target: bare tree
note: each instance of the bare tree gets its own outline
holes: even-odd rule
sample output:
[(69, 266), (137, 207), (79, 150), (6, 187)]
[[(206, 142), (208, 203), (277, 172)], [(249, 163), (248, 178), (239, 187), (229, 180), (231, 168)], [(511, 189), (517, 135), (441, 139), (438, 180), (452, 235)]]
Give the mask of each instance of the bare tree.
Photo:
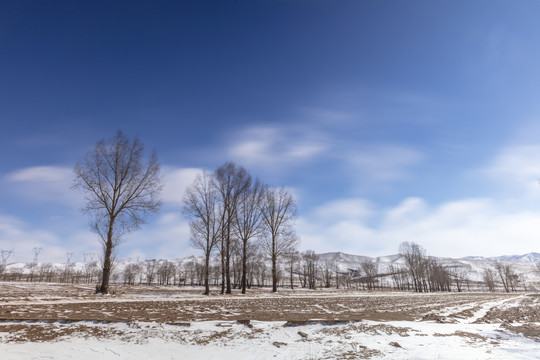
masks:
[(109, 282), (111, 274), (112, 262), (111, 257), (113, 250), (119, 243), (121, 236), (127, 232), (139, 229), (144, 222), (146, 216), (157, 212), (160, 206), (159, 194), (162, 188), (162, 181), (160, 175), (160, 167), (157, 156), (154, 151), (147, 161), (143, 163), (143, 154), (144, 146), (137, 138), (130, 140), (119, 130), (113, 138), (99, 141), (93, 150), (87, 153), (83, 160), (77, 163), (74, 169), (76, 176), (73, 188), (85, 190), (87, 204), (82, 210), (91, 216), (91, 227), (100, 237), (103, 247), (103, 271), (102, 282), (98, 292), (105, 294), (109, 292)]
[(460, 292), (462, 291), (462, 288), (464, 281), (466, 284), (467, 280), (467, 273), (466, 269), (462, 267), (455, 266), (448, 269), (448, 271), (449, 275), (456, 285), (457, 291)]
[(147, 286), (152, 284), (154, 280), (156, 275), (156, 271), (157, 263), (155, 259), (151, 259), (153, 260), (147, 260), (145, 263), (145, 272), (146, 282)]
[(483, 279), (489, 291), (494, 291), (495, 287), (495, 273), (492, 269), (486, 268), (483, 272)]
[(262, 221), (261, 203), (263, 198), (264, 188), (257, 178), (246, 190), (240, 193), (236, 211), (234, 212), (235, 218), (234, 225), (235, 231), (242, 244), (242, 267), (241, 290), (242, 294), (246, 294), (248, 246), (249, 240), (260, 235), (263, 230)]
[(377, 278), (378, 272), (378, 265), (370, 259), (366, 258), (361, 261), (360, 266), (364, 276), (364, 280), (367, 286), (368, 290), (372, 290), (375, 289), (375, 283)]
[(139, 265), (134, 263), (130, 263), (125, 266), (123, 273), (124, 283), (125, 284), (131, 285), (135, 284), (135, 280), (141, 271), (141, 269)]
[(291, 289), (294, 289), (294, 273), (298, 271), (297, 266), (298, 268), (298, 263), (300, 259), (297, 251), (293, 251), (293, 252), (285, 254), (286, 263), (286, 267), (287, 271), (289, 274), (290, 285)]
[(192, 246), (203, 251), (205, 257), (204, 274), (205, 295), (210, 295), (209, 284), (209, 270), (212, 251), (219, 241), (222, 228), (221, 216), (219, 207), (217, 190), (213, 185), (211, 174), (204, 173), (197, 177), (193, 183), (186, 191), (184, 198), (184, 205), (183, 212), (190, 220), (191, 242)]
[(286, 253), (290, 253), (298, 245), (298, 239), (292, 227), (294, 221), (297, 215), (295, 202), (291, 194), (283, 187), (278, 189), (266, 187), (264, 193), (261, 209), (266, 235), (263, 239), (263, 246), (265, 250), (270, 256), (272, 265), (272, 280), (273, 292), (277, 291), (278, 274), (277, 263), (279, 257)]
[(314, 290), (316, 287), (316, 282), (318, 273), (319, 257), (311, 250), (307, 250), (303, 255), (302, 259), (303, 261), (303, 270), (304, 276), (306, 280), (308, 288)]
[(170, 262), (172, 261), (165, 260), (158, 265), (157, 271), (158, 281), (159, 285), (169, 285), (170, 283), (171, 278), (173, 278), (176, 269), (174, 263)]
[(516, 291), (516, 288), (518, 277), (513, 268), (511, 264), (504, 264), (495, 260), (495, 268), (506, 292)]
[(327, 259), (322, 262), (322, 273), (323, 285), (325, 288), (329, 288), (331, 286), (331, 282), (333, 273), (332, 269), (333, 265), (332, 261), (331, 261)]
[(406, 283), (408, 287), (408, 271), (405, 269), (397, 265), (391, 264), (389, 267), (389, 274), (391, 277), (395, 289), (400, 290), (405, 290), (406, 288)]
[(230, 271), (231, 249), (231, 241), (232, 229), (238, 202), (240, 195), (251, 185), (251, 177), (243, 167), (238, 167), (232, 162), (227, 162), (215, 171), (215, 185), (220, 195), (222, 214), (221, 222), (222, 226), (220, 250), (221, 250), (222, 268), (222, 293), (226, 292), (227, 294), (231, 293)]
[(404, 257), (406, 265), (412, 278), (414, 287), (416, 292), (421, 292), (424, 290), (424, 286), (423, 282), (424, 280), (426, 262), (425, 259), (425, 250), (419, 245), (415, 243), (404, 242), (399, 245), (399, 251), (400, 255)]

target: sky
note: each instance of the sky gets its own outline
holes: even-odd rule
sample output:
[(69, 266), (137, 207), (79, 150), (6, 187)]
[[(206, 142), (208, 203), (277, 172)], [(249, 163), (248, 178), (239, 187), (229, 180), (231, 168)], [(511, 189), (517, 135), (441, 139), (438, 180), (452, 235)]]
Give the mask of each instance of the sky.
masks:
[(117, 129), (144, 142), (147, 153), (157, 151), (165, 181), (161, 212), (147, 220), (142, 230), (128, 234), (117, 251), (120, 259), (175, 258), (199, 253), (189, 245), (189, 226), (181, 211), (184, 190), (202, 170), (211, 171), (231, 160), (271, 186), (285, 186), (294, 194), (298, 207), (297, 229), (303, 250), (311, 249), (319, 253), (335, 251), (372, 256), (396, 254), (401, 241), (417, 241), (430, 255), (451, 257), (512, 255), (540, 251), (540, 26), (538, 1), (301, 1), (80, 1), (4, 1), (0, 3), (0, 249), (14, 251), (9, 261), (33, 261), (33, 248), (42, 248), (38, 261), (66, 262), (66, 253), (74, 253), (72, 261), (82, 261), (85, 254), (102, 252), (96, 235), (89, 230), (88, 219), (80, 210), (84, 205), (84, 194), (72, 189), (74, 165), (102, 139), (112, 137)]

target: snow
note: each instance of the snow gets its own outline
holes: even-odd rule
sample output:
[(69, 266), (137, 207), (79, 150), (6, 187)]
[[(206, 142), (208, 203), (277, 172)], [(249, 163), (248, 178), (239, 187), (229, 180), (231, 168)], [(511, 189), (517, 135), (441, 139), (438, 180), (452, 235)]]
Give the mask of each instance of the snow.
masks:
[[(378, 322), (368, 321), (328, 324), (315, 322), (299, 326), (288, 326), (283, 322), (252, 322), (250, 327), (236, 322), (214, 321), (192, 322), (189, 327), (152, 323), (114, 323), (110, 324), (83, 322), (86, 326), (120, 331), (125, 335), (104, 339), (74, 335), (56, 342), (3, 342), (0, 346), (3, 359), (97, 359), (155, 359), (189, 358), (204, 359), (329, 359), (340, 358), (347, 355), (360, 357), (368, 353), (374, 356), (396, 359), (535, 359), (540, 356), (539, 343), (505, 331), (496, 324), (440, 324), (433, 322)], [(78, 323), (56, 323), (57, 327), (74, 327)], [(307, 339), (300, 335), (299, 330), (309, 335)], [(397, 343), (400, 347), (394, 346), (390, 343)]]
[[(347, 359), (370, 358), (415, 359), (540, 359), (540, 337), (530, 333), (526, 337), (516, 332), (518, 327), (527, 326), (532, 329), (540, 329), (539, 316), (515, 316), (503, 321), (495, 316), (486, 316), (490, 310), (518, 309), (522, 315), (526, 305), (533, 314), (537, 314), (540, 298), (537, 293), (508, 294), (456, 293), (355, 292), (333, 289), (282, 291), (274, 294), (266, 290), (252, 290), (249, 294), (217, 295), (207, 297), (200, 294), (200, 288), (170, 288), (155, 286), (127, 287), (114, 296), (91, 295), (92, 286), (61, 284), (3, 283), (3, 293), (0, 297), (0, 308), (6, 307), (11, 315), (25, 309), (19, 316), (5, 318), (34, 320), (0, 320), (0, 359), (157, 359)], [(205, 307), (205, 312), (224, 315), (213, 321), (188, 321), (197, 318), (192, 316), (160, 322), (144, 321), (44, 321), (31, 313), (43, 303), (57, 310), (60, 315), (52, 319), (63, 319), (63, 312), (84, 311), (89, 305), (132, 302), (159, 309), (170, 309), (193, 314), (198, 306), (217, 299), (215, 307)], [(308, 322), (290, 323), (283, 321), (245, 321), (223, 320), (239, 309), (229, 305), (238, 300), (255, 300), (262, 298), (284, 298), (291, 304), (305, 304), (288, 310), (298, 319), (308, 298), (316, 304)], [(408, 317), (416, 321), (397, 321), (400, 317), (380, 317), (394, 321), (356, 321), (326, 322), (321, 320), (329, 310), (338, 318), (342, 308), (346, 313), (352, 306), (356, 310), (367, 304), (371, 307), (365, 311), (380, 312), (395, 312), (416, 309), (419, 316)], [(89, 317), (66, 316), (65, 319), (93, 319)], [(104, 312), (116, 307), (98, 306)], [(64, 310), (62, 303), (75, 305)], [(244, 319), (255, 318), (243, 313)], [(328, 300), (336, 306), (328, 307)], [(167, 304), (159, 308), (155, 304)], [(378, 300), (370, 302), (363, 298)], [(134, 292), (123, 292), (129, 288)], [(142, 316), (139, 320), (149, 319)]]

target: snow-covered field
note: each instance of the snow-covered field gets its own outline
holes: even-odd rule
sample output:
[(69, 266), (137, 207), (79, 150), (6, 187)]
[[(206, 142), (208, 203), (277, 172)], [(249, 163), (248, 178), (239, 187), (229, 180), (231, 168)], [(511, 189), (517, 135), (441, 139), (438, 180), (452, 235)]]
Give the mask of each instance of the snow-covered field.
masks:
[(348, 359), (371, 358), (416, 359), (534, 359), (540, 358), (540, 293), (500, 294), (462, 293), (424, 294), (384, 292), (322, 291), (291, 291), (272, 294), (265, 290), (254, 290), (246, 296), (234, 295), (205, 297), (199, 294), (199, 289), (162, 287), (120, 288), (115, 296), (99, 296), (91, 294), (91, 287), (51, 284), (39, 284), (32, 293), (32, 284), (0, 283), (0, 351), (2, 359), (268, 359)]

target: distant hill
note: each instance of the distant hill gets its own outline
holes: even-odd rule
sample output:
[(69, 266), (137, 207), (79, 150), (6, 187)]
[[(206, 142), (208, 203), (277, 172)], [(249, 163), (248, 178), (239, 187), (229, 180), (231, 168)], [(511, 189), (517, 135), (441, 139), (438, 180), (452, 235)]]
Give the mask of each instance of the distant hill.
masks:
[(481, 260), (500, 261), (514, 263), (519, 263), (536, 262), (540, 261), (540, 253), (533, 252), (522, 255), (505, 255), (494, 257), (470, 256), (462, 258), (460, 259), (471, 260)]

